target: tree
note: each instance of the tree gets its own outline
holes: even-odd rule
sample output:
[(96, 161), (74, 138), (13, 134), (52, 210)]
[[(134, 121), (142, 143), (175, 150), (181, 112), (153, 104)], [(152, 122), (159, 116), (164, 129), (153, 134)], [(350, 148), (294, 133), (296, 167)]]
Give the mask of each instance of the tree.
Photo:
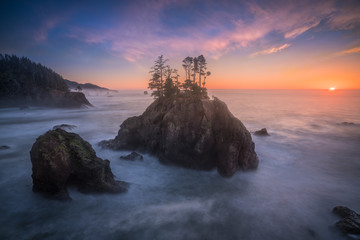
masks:
[(164, 89), (164, 97), (170, 98), (168, 97), (176, 96), (179, 92), (180, 91), (178, 87), (174, 85), (172, 78), (167, 78), (165, 82)]
[(206, 83), (207, 82), (205, 82), (207, 77), (211, 75), (211, 72), (209, 71), (207, 71), (205, 77), (204, 75), (204, 80), (202, 84), (204, 89)]
[(174, 83), (174, 87), (175, 86), (179, 88), (180, 86), (179, 77), (181, 76), (178, 74), (178, 70), (176, 69), (172, 69), (172, 78)]
[(156, 61), (153, 63), (155, 63), (153, 67), (151, 67), (151, 69), (150, 73), (152, 74), (152, 78), (148, 81), (150, 81), (149, 86), (148, 88), (154, 90), (152, 89), (156, 89), (153, 93), (152, 95), (156, 97), (161, 97), (165, 94), (163, 94), (164, 81), (165, 75), (165, 70), (167, 69), (167, 65), (166, 67), (165, 64), (168, 60), (169, 59), (164, 59), (163, 55), (160, 55)]
[(193, 65), (192, 69), (193, 73), (192, 72), (193, 80), (194, 85), (196, 82), (196, 73), (198, 73), (199, 69), (198, 63), (198, 59), (196, 57), (194, 58), (193, 59)]
[(155, 96), (153, 97), (157, 98), (162, 96), (162, 86), (160, 80), (160, 75), (157, 74), (159, 73), (152, 73), (152, 77), (149, 81), (149, 85), (148, 88), (152, 90), (154, 90), (151, 95), (151, 96)]
[(206, 73), (205, 72), (207, 68), (207, 66), (205, 65), (207, 65), (205, 57), (202, 55), (201, 55), (197, 57), (198, 65), (199, 80), (198, 84), (201, 88), (202, 83), (201, 80), (201, 76), (205, 76)]
[(183, 65), (182, 65), (185, 71), (185, 80), (190, 79), (191, 75), (192, 65), (194, 60), (193, 58), (188, 56), (189, 57), (187, 57), (182, 61), (183, 63)]
[(75, 89), (76, 91), (81, 92), (82, 90), (81, 86), (79, 84)]

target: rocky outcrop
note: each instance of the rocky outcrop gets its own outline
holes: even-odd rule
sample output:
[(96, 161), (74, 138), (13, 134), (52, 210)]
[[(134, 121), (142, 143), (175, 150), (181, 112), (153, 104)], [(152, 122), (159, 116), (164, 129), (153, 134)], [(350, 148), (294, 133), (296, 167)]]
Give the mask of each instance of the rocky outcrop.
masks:
[(10, 149), (10, 147), (6, 145), (2, 145), (1, 147), (0, 145), (0, 150), (5, 150)]
[(56, 90), (51, 90), (38, 95), (37, 95), (29, 100), (34, 104), (32, 105), (47, 106), (51, 107), (68, 108), (79, 108), (88, 106), (92, 106), (83, 93), (79, 92), (60, 91)]
[(342, 218), (342, 219), (338, 221), (335, 225), (343, 232), (346, 234), (352, 234), (359, 235), (360, 237), (360, 215), (358, 214), (354, 211), (346, 207), (342, 206), (337, 206), (333, 208), (333, 213), (337, 215)]
[(259, 136), (270, 136), (270, 134), (268, 133), (266, 128), (261, 128), (263, 129), (254, 132), (254, 135)]
[(70, 199), (67, 189), (68, 184), (77, 186), (78, 190), (85, 193), (91, 192), (100, 193), (106, 192), (113, 193), (117, 193), (126, 191), (126, 184), (122, 182), (114, 180), (114, 176), (109, 166), (110, 162), (97, 157), (95, 152), (89, 143), (85, 141), (78, 135), (74, 133), (69, 133), (59, 128), (58, 129), (49, 131), (37, 138), (31, 149), (30, 153), (32, 165), (33, 191), (43, 193), (48, 196), (58, 199)]
[(254, 149), (255, 147), (250, 134), (241, 121), (233, 116), (228, 109), (225, 103), (216, 98), (213, 100), (185, 97), (177, 97), (175, 98), (161, 98), (154, 101), (141, 116), (133, 117), (126, 120), (121, 124), (119, 132), (115, 139), (101, 142), (101, 146), (119, 150), (121, 149), (147, 151), (158, 156), (160, 161), (164, 163), (174, 164), (189, 168), (195, 169), (208, 170), (216, 168), (221, 175), (226, 176), (232, 176), (236, 171), (240, 169), (244, 170), (253, 169), (258, 166), (258, 158)]
[(140, 154), (136, 152), (131, 152), (131, 153), (125, 156), (120, 156), (120, 159), (132, 161), (136, 161), (137, 160), (141, 161), (143, 160), (143, 156)]

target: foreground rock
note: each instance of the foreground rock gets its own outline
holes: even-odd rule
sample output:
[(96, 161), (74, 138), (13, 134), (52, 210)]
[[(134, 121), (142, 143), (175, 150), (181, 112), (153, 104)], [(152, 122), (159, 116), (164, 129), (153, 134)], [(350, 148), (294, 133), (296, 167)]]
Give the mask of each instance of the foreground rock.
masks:
[(334, 207), (333, 212), (334, 213), (342, 218), (342, 219), (337, 222), (336, 225), (341, 231), (347, 234), (351, 234), (360, 235), (360, 215), (358, 214), (354, 211), (346, 207), (342, 206), (338, 206)]
[(260, 130), (254, 132), (254, 135), (259, 136), (270, 136), (270, 134), (268, 133), (266, 128), (264, 128)]
[(129, 118), (121, 124), (119, 132), (115, 139), (101, 142), (101, 146), (119, 150), (122, 149), (147, 151), (158, 156), (161, 162), (166, 163), (174, 164), (189, 168), (205, 170), (216, 168), (221, 175), (226, 176), (232, 176), (236, 171), (240, 169), (244, 170), (253, 169), (258, 166), (258, 158), (254, 150), (255, 146), (249, 132), (241, 122), (230, 113), (225, 103), (216, 98), (213, 100), (184, 97), (179, 97), (175, 98), (161, 98), (154, 101), (141, 116)]
[(140, 160), (141, 161), (143, 160), (143, 156), (140, 154), (136, 152), (133, 152), (128, 155), (124, 156), (120, 156), (120, 159), (132, 161)]
[(97, 157), (95, 152), (89, 143), (85, 141), (78, 135), (74, 133), (69, 133), (59, 128), (58, 129), (49, 131), (37, 138), (36, 142), (34, 143), (30, 152), (32, 165), (33, 191), (43, 193), (51, 197), (58, 199), (70, 199), (67, 189), (68, 184), (77, 186), (78, 190), (84, 193), (94, 192), (97, 193), (118, 193), (126, 191), (126, 184), (115, 180), (110, 168), (110, 162)]

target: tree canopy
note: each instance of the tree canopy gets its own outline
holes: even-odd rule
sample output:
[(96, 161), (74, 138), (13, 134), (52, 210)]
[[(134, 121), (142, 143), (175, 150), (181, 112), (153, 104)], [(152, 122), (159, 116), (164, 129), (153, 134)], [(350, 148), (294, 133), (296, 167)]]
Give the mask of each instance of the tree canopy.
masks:
[(47, 91), (51, 89), (55, 90), (64, 91), (69, 91), (68, 87), (65, 82), (61, 75), (58, 74), (51, 69), (42, 65), (38, 63), (33, 62), (29, 59), (25, 57), (20, 58), (14, 55), (4, 55), (0, 54), (0, 96), (22, 96), (31, 95), (35, 92), (43, 91)]
[(153, 90), (152, 95), (156, 98), (178, 96), (178, 95), (185, 96), (193, 96), (203, 98), (208, 98), (207, 91), (205, 87), (206, 83), (206, 78), (212, 74), (207, 70), (207, 63), (205, 57), (201, 55), (197, 57), (193, 57), (187, 56), (182, 62), (182, 66), (185, 71), (185, 79), (181, 83), (179, 79), (180, 76), (177, 69), (172, 69), (169, 65), (165, 65), (168, 59), (164, 59), (163, 55), (160, 55), (155, 61), (153, 66), (151, 68), (150, 73), (152, 77), (149, 81), (149, 89)]

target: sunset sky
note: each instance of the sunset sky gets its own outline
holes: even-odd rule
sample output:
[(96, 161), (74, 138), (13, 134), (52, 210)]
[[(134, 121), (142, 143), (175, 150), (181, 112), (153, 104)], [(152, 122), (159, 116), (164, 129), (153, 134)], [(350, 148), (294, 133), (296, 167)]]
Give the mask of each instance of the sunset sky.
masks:
[(69, 1), (12, 1), (0, 2), (0, 53), (14, 54), (27, 57), (53, 69), (65, 78), (83, 83), (88, 82), (114, 89), (146, 88), (150, 77), (149, 70), (157, 56), (162, 54), (170, 60), (169, 64), (180, 71), (181, 78), (185, 75), (180, 62), (187, 56), (197, 56), (202, 54), (208, 59), (208, 70), (213, 73), (207, 80), (207, 88), (268, 89), (326, 89), (333, 86), (339, 89), (360, 89), (360, 0), (320, 1), (307, 0), (295, 1), (264, 0), (252, 1), (193, 1), (189, 0), (129, 1)]

